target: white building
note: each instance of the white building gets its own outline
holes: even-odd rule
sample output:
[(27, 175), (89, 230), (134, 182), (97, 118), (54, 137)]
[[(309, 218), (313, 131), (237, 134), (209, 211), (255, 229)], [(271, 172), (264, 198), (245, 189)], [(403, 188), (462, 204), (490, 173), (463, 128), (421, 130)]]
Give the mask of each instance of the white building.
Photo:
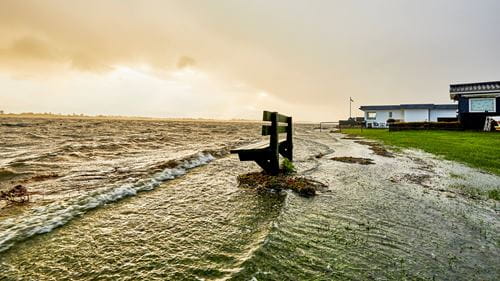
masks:
[(364, 115), (367, 127), (382, 128), (388, 127), (387, 122), (388, 119), (393, 119), (402, 122), (437, 122), (439, 118), (457, 118), (457, 104), (402, 104), (400, 105), (385, 105), (361, 106), (360, 110), (364, 111)]

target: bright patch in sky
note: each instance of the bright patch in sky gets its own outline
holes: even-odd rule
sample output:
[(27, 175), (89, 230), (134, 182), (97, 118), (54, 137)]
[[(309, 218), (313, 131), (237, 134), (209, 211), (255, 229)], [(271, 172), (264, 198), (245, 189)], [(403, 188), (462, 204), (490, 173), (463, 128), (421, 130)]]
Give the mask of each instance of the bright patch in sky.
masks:
[(353, 116), (362, 114), (357, 108), (361, 105), (414, 103), (450, 103), (447, 86), (451, 83), (499, 80), (500, 42), (500, 2), (495, 0), (385, 0), (381, 1), (363, 0), (344, 1), (260, 0), (247, 1), (231, 0), (204, 1), (190, 0), (149, 1), (51, 0), (0, 0), (0, 110), (7, 112), (41, 112), (168, 117), (243, 118), (260, 119), (262, 110), (271, 110), (294, 116), (295, 120), (334, 121), (349, 116), (349, 97), (354, 97)]

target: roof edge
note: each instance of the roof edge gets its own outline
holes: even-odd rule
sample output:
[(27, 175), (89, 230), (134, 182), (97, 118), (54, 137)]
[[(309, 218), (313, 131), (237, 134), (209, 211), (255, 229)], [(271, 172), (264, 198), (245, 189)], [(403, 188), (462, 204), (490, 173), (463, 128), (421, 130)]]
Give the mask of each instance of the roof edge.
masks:
[(452, 86), (462, 86), (478, 84), (483, 84), (496, 83), (500, 83), (500, 81), (485, 81), (483, 82), (478, 82), (462, 83), (458, 83), (450, 84), (450, 88)]
[(456, 109), (458, 108), (458, 104), (400, 104), (398, 105), (364, 105), (359, 107), (359, 109), (363, 111), (368, 110), (393, 110), (414, 109)]

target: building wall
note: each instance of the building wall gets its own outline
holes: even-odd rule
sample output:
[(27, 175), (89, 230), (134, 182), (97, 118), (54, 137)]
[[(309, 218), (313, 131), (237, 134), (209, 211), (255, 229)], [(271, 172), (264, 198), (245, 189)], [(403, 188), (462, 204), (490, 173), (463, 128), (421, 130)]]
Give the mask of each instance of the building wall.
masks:
[[(367, 124), (372, 124), (375, 122), (379, 124), (378, 128), (379, 127), (387, 127), (387, 120), (391, 118), (389, 116), (389, 112), (392, 112), (392, 119), (399, 120), (406, 122), (423, 122), (428, 121), (437, 122), (437, 117), (457, 117), (457, 111), (454, 109), (405, 109), (403, 110), (369, 110), (363, 113)], [(368, 112), (376, 112), (376, 119), (368, 119)]]
[[(386, 127), (386, 123), (388, 119), (392, 118), (393, 119), (399, 120), (403, 120), (403, 114), (401, 110), (369, 110), (363, 113), (367, 124), (376, 122), (380, 124), (385, 124), (381, 127)], [(375, 120), (371, 119), (368, 119), (368, 112), (376, 112), (376, 118)], [(392, 117), (389, 117), (389, 112), (392, 112)]]
[(465, 113), (469, 112), (468, 98), (460, 97), (458, 103), (458, 109), (459, 113)]
[(418, 122), (429, 121), (429, 110), (427, 109), (404, 109), (404, 121), (407, 122)]
[[(469, 98), (467, 98), (460, 96), (458, 104), (458, 107), (459, 113), (468, 113), (469, 111)], [(498, 96), (496, 99), (496, 113), (500, 113), (500, 99)]]
[(439, 117), (448, 117), (453, 118), (457, 117), (457, 111), (454, 109), (432, 109), (430, 112), (430, 121), (435, 122), (437, 122)]
[(481, 130), (483, 127), (487, 116), (495, 116), (500, 115), (500, 99), (498, 96), (496, 99), (496, 112), (490, 112), (486, 113), (476, 112), (469, 113), (469, 98), (467, 98), (460, 96), (459, 101), (458, 118), (464, 128), (469, 129), (476, 129)]

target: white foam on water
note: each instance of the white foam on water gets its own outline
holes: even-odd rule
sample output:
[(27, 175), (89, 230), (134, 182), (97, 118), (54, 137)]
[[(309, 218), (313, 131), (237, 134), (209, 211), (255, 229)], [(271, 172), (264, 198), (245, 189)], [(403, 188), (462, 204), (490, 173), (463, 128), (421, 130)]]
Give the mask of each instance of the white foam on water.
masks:
[(21, 217), (14, 218), (10, 218), (0, 222), (0, 253), (13, 246), (17, 241), (21, 241), (34, 235), (49, 232), (56, 228), (65, 224), (75, 217), (83, 214), (87, 211), (118, 200), (127, 197), (136, 195), (139, 192), (152, 190), (164, 182), (175, 178), (184, 175), (188, 170), (208, 163), (215, 159), (211, 154), (198, 153), (194, 157), (190, 157), (174, 168), (168, 168), (149, 179), (145, 180), (140, 180), (132, 184), (127, 184), (111, 189), (91, 192), (81, 196), (61, 202), (57, 202), (44, 206), (32, 209), (30, 213), (26, 214)]

